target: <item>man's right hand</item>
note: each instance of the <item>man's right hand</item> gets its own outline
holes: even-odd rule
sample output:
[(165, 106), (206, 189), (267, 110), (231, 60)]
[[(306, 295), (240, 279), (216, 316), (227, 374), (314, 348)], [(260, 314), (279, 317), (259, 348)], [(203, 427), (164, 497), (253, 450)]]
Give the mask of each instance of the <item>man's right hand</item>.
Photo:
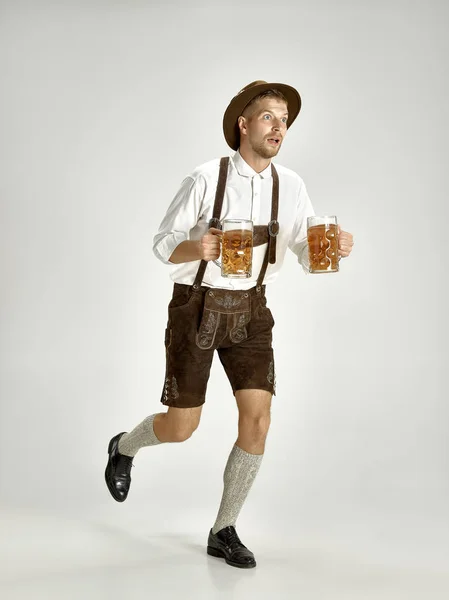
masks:
[(210, 228), (207, 233), (203, 236), (199, 242), (200, 254), (201, 259), (206, 261), (215, 260), (219, 258), (220, 254), (220, 239), (222, 234), (221, 230), (214, 228)]

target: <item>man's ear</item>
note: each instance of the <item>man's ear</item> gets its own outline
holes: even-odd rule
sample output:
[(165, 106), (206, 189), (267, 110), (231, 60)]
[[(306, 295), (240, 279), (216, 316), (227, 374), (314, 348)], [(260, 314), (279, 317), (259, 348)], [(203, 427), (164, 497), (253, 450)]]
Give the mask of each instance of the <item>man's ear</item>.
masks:
[(238, 126), (240, 131), (240, 135), (245, 134), (246, 134), (246, 129), (247, 120), (245, 117), (241, 116), (239, 116), (238, 119)]

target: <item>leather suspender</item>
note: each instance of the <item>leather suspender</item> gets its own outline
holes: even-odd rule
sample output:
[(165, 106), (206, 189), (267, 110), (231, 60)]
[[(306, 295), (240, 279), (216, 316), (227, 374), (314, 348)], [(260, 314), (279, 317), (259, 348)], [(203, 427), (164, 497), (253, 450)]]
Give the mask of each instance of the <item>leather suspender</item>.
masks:
[(270, 264), (274, 264), (276, 261), (276, 237), (279, 232), (279, 224), (277, 220), (279, 200), (279, 179), (278, 174), (273, 164), (271, 164), (271, 169), (273, 181), (272, 194), (271, 220), (268, 226), (269, 239), (268, 243), (269, 255), (269, 260)]
[(220, 219), (224, 197), (226, 185), (229, 161), (229, 157), (224, 157), (220, 159), (220, 166), (217, 186), (214, 205), (212, 218), (209, 223), (209, 227), (214, 227), (221, 230), (221, 224)]
[[(226, 185), (229, 157), (224, 157), (220, 159), (220, 166), (218, 180), (212, 217), (209, 223), (209, 227), (214, 227), (218, 229), (221, 229), (220, 217), (221, 213), (225, 190)], [(197, 290), (200, 288), (208, 262), (209, 261), (201, 260), (199, 268), (192, 289)]]

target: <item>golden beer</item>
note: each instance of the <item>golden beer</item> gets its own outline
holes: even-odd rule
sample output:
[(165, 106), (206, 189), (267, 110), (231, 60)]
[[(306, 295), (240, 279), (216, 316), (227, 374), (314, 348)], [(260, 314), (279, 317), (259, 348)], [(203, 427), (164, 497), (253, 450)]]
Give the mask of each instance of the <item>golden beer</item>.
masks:
[(227, 277), (239, 277), (246, 278), (251, 277), (252, 269), (252, 260), (253, 234), (252, 230), (244, 229), (223, 230), (222, 237), (222, 244), (221, 248), (222, 256), (222, 276)]
[(309, 272), (313, 273), (336, 272), (339, 270), (338, 249), (338, 230), (336, 222), (332, 223), (327, 222), (321, 224), (309, 226), (308, 231)]

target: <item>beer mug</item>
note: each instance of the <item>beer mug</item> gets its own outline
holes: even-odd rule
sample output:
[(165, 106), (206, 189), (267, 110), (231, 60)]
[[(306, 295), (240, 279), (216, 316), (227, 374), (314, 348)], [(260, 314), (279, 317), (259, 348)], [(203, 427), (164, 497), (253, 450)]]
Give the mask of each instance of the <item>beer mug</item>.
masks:
[(253, 223), (251, 220), (239, 219), (224, 219), (221, 223), (222, 227), (221, 242), (221, 262), (217, 260), (212, 261), (221, 268), (221, 276), (229, 278), (249, 278), (252, 274), (253, 231)]
[(336, 216), (313, 216), (307, 218), (307, 230), (309, 261), (309, 273), (330, 273), (339, 271), (338, 242), (338, 229)]

